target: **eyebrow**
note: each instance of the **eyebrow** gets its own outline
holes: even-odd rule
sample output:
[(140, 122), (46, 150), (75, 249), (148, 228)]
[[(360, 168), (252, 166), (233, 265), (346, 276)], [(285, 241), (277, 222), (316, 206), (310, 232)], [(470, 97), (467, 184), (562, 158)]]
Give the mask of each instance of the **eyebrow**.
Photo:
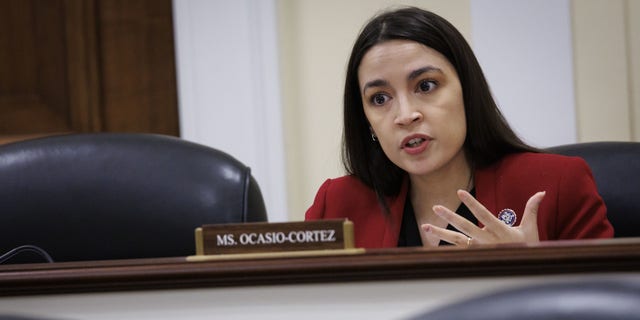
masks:
[(409, 80), (412, 80), (424, 73), (433, 72), (443, 73), (443, 71), (439, 68), (432, 66), (426, 66), (415, 70), (410, 73), (408, 77)]
[[(423, 74), (430, 72), (434, 72), (443, 73), (442, 69), (432, 66), (425, 66), (412, 71), (407, 78), (409, 80), (413, 80)], [(363, 88), (363, 94), (369, 87), (381, 87), (388, 86), (389, 82), (385, 80), (378, 79), (367, 82)]]
[(388, 81), (380, 79), (375, 79), (377, 80), (373, 80), (366, 83), (363, 88), (363, 93), (366, 92), (367, 89), (371, 87), (382, 87), (387, 86), (389, 85)]

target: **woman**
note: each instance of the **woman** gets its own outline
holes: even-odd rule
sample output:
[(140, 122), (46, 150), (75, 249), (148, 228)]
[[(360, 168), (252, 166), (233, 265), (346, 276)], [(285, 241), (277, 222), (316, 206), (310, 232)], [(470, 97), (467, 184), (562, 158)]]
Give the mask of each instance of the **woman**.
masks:
[(384, 13), (374, 18), (364, 27), (354, 45), (347, 69), (344, 97), (343, 163), (348, 175), (327, 181), (320, 187), (313, 204), (306, 213), (306, 220), (347, 218), (354, 222), (356, 246), (368, 248), (404, 246), (436, 246), (447, 243), (465, 247), (477, 244), (532, 242), (543, 240), (613, 237), (613, 229), (606, 217), (606, 208), (598, 193), (590, 170), (584, 160), (544, 153), (524, 143), (511, 129), (496, 106), (477, 60), (463, 36), (448, 22), (434, 13), (410, 7)]

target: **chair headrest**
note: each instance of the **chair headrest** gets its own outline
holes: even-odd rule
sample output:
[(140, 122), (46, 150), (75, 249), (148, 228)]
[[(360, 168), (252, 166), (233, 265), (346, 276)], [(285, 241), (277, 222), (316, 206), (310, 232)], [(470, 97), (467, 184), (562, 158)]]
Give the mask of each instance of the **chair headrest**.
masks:
[(619, 142), (607, 141), (600, 142), (578, 143), (558, 146), (547, 149), (548, 151), (564, 155), (581, 157), (587, 162), (593, 173), (598, 190), (607, 207), (608, 217), (614, 227), (616, 237), (640, 237), (640, 142)]
[[(55, 260), (74, 259), (77, 252), (72, 246), (91, 247), (94, 252), (86, 252), (85, 259), (107, 259), (125, 257), (150, 257), (194, 254), (193, 230), (203, 224), (257, 221), (266, 221), (266, 212), (260, 191), (247, 166), (222, 151), (173, 137), (148, 134), (101, 134), (60, 135), (0, 146), (0, 251), (12, 249), (9, 245), (35, 244), (47, 250)], [(57, 239), (55, 252), (47, 248), (53, 245), (52, 239)]]

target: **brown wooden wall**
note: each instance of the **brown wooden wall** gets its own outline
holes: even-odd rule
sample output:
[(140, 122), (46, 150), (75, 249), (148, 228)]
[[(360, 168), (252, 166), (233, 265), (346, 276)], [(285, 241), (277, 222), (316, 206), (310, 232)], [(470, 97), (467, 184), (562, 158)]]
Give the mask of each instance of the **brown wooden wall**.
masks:
[(0, 143), (34, 136), (72, 132), (146, 132), (179, 136), (175, 62), (171, 0), (0, 0)]

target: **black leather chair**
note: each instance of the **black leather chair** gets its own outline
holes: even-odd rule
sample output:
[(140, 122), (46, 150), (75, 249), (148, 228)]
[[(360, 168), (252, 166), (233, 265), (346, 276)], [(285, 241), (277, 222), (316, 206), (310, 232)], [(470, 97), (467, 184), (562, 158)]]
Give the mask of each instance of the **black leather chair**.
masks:
[(531, 285), (500, 291), (453, 303), (434, 310), (419, 314), (409, 319), (416, 320), (463, 320), (467, 319), (480, 320), (621, 320), (640, 320), (640, 279), (636, 277), (614, 277), (607, 279), (578, 280), (556, 283)]
[(0, 146), (0, 254), (22, 245), (33, 245), (43, 249), (56, 261), (67, 261), (185, 256), (195, 254), (194, 229), (204, 224), (259, 222), (267, 221), (267, 215), (261, 192), (248, 167), (224, 152), (177, 138), (161, 135), (100, 133), (56, 136), (19, 142)]
[(613, 142), (594, 142), (570, 144), (552, 147), (547, 151), (565, 155), (582, 157), (589, 165), (593, 173), (599, 192), (607, 207), (608, 217), (614, 228), (616, 237), (640, 237), (640, 142)]

